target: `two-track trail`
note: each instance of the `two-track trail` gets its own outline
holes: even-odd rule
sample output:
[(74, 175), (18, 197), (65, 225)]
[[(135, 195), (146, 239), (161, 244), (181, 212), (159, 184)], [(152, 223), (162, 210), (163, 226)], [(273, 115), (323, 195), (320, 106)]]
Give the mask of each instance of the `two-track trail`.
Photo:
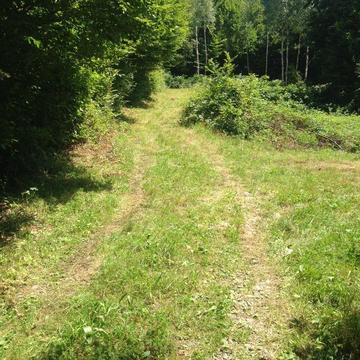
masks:
[[(101, 342), (89, 342), (90, 330), (100, 328), (88, 326), (89, 316), (83, 309), (82, 296), (102, 303), (96, 309), (110, 303), (107, 314), (116, 309), (116, 314), (107, 319), (105, 315), (101, 315), (101, 336), (106, 336), (106, 358), (201, 359), (277, 359), (285, 348), (289, 306), (283, 293), (284, 283), (273, 260), (267, 255), (266, 232), (267, 220), (262, 216), (260, 200), (248, 191), (244, 181), (232, 171), (232, 165), (214, 142), (198, 129), (181, 127), (178, 123), (182, 109), (189, 95), (186, 91), (167, 90), (157, 96), (156, 101), (148, 107), (127, 109), (125, 115), (133, 121), (127, 143), (133, 160), (128, 175), (128, 187), (118, 200), (117, 208), (112, 217), (102, 224), (85, 240), (77, 244), (56, 267), (56, 276), (45, 270), (40, 282), (24, 280), (24, 285), (12, 289), (15, 312), (30, 300), (34, 302), (31, 316), (15, 315), (0, 324), (0, 339), (9, 343), (0, 352), (4, 359), (15, 359), (23, 357), (71, 359), (85, 357), (91, 359), (102, 354)], [(69, 322), (73, 333), (64, 340), (65, 348), (48, 357), (38, 355), (54, 342), (58, 344), (66, 332), (57, 332)], [(77, 336), (79, 326), (88, 332)], [(97, 345), (96, 351), (88, 348)]]
[[(207, 159), (213, 169), (219, 176), (218, 184), (206, 197), (207, 202), (215, 201), (220, 198), (226, 198), (227, 193), (234, 193), (233, 201), (241, 207), (243, 214), (243, 224), (240, 234), (239, 252), (242, 258), (242, 263), (239, 270), (235, 272), (225, 281), (230, 289), (232, 304), (230, 317), (232, 323), (230, 332), (219, 352), (212, 357), (216, 359), (277, 359), (286, 346), (286, 337), (288, 322), (290, 318), (290, 309), (283, 291), (285, 285), (279, 273), (276, 265), (268, 256), (265, 236), (266, 226), (266, 219), (262, 219), (259, 201), (254, 195), (248, 192), (241, 178), (232, 174), (231, 163), (227, 163), (217, 147), (204, 134), (193, 129), (180, 128), (176, 123), (166, 121), (167, 117), (159, 117), (158, 130), (170, 136), (175, 136), (181, 141), (182, 145), (198, 156)], [(240, 331), (247, 334), (242, 341), (237, 341), (237, 335)], [(181, 115), (181, 109), (177, 108), (174, 120), (178, 120)], [(172, 101), (176, 100), (176, 96), (170, 97)], [(234, 203), (228, 205), (234, 207)]]
[[(254, 195), (248, 192), (241, 179), (232, 174), (231, 168), (214, 144), (198, 132), (189, 129), (188, 140), (189, 146), (193, 147), (201, 154), (210, 160), (215, 171), (220, 174), (221, 180), (219, 186), (213, 193), (213, 197), (219, 197), (219, 193), (230, 192), (236, 193), (234, 198), (240, 205), (243, 212), (244, 222), (241, 230), (239, 251), (240, 251), (244, 262), (239, 270), (232, 274), (228, 280), (228, 284), (231, 289), (231, 298), (233, 303), (230, 317), (232, 322), (230, 334), (219, 353), (215, 355), (213, 359), (277, 359), (280, 353), (285, 347), (286, 339), (287, 323), (290, 319), (290, 309), (283, 292), (284, 284), (276, 266), (267, 255), (267, 246), (264, 234), (267, 220), (262, 218), (259, 202)], [(236, 341), (236, 334), (245, 331), (247, 335), (244, 341)]]

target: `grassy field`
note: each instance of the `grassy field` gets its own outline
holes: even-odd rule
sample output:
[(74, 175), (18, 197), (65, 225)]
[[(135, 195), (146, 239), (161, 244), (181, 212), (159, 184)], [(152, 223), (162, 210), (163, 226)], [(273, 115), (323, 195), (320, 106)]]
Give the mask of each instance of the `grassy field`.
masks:
[(74, 150), (72, 163), (56, 176), (51, 176), (18, 199), (9, 199), (2, 231), (0, 254), (0, 359), (287, 359), (306, 358), (329, 359), (354, 359), (360, 356), (359, 278), (360, 250), (360, 156), (332, 150), (277, 150), (269, 144), (241, 140), (216, 134), (200, 125), (190, 128), (179, 127), (180, 115), (193, 90), (165, 90), (150, 104), (141, 108), (126, 109), (126, 122), (121, 123), (97, 145), (83, 145)]
[(266, 236), (269, 251), (282, 267), (284, 276), (289, 282), (289, 296), (294, 307), (293, 316), (289, 324), (293, 332), (291, 341), (294, 351), (300, 358), (337, 359), (346, 359), (359, 356), (360, 332), (359, 308), (360, 304), (359, 259), (360, 219), (360, 165), (359, 156), (328, 150), (289, 150), (277, 151), (269, 146), (220, 137), (211, 133), (206, 129), (200, 128), (196, 130), (212, 141), (216, 142), (233, 170), (261, 202), (264, 220), (267, 224)]

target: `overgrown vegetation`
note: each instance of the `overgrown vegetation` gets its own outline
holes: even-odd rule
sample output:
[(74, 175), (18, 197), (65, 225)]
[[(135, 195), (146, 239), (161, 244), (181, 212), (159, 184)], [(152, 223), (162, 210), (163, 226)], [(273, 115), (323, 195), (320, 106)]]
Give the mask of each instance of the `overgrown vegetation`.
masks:
[(339, 113), (328, 113), (306, 106), (309, 104), (314, 107), (314, 90), (308, 88), (302, 84), (285, 86), (280, 81), (270, 81), (266, 78), (259, 78), (253, 76), (232, 77), (233, 67), (229, 58), (223, 67), (213, 65), (209, 70), (213, 74), (198, 96), (191, 100), (184, 112), (181, 124), (190, 125), (201, 121), (214, 129), (229, 135), (236, 135), (244, 139), (257, 138), (263, 137), (270, 140), (278, 147), (290, 146), (321, 147), (330, 147), (335, 149), (356, 152), (360, 150), (360, 137), (359, 116), (350, 116)]
[[(7, 0), (2, 3), (0, 11), (1, 32), (0, 79), (0, 106), (1, 110), (0, 133), (0, 182), (11, 184), (42, 169), (48, 169), (54, 155), (64, 150), (78, 138), (94, 134), (87, 134), (82, 123), (88, 123), (92, 133), (99, 127), (100, 132), (104, 132), (106, 120), (113, 117), (111, 113), (118, 113), (125, 100), (149, 96), (154, 86), (151, 78), (153, 71), (169, 61), (182, 43), (187, 30), (186, 12), (186, 0), (173, 4), (171, 0), (147, 1), (126, 1), (120, 0), (109, 2), (91, 0), (44, 2), (17, 2)], [(101, 119), (99, 124), (94, 123), (95, 119)]]
[(168, 88), (177, 89), (185, 88), (189, 88), (204, 81), (206, 81), (206, 78), (201, 76), (190, 76), (192, 77), (181, 75), (172, 75), (171, 73), (167, 72), (165, 75), (165, 83)]
[(172, 72), (177, 75), (206, 74), (209, 61), (212, 59), (220, 63), (224, 60), (223, 54), (225, 50), (234, 58), (236, 74), (249, 74), (254, 73), (260, 76), (268, 76), (272, 79), (280, 79), (285, 85), (301, 81), (321, 87), (321, 101), (336, 107), (340, 105), (352, 111), (359, 111), (359, 94), (360, 82), (357, 68), (360, 61), (360, 38), (357, 25), (360, 14), (360, 8), (358, 0), (338, 1), (316, 0), (191, 0), (192, 5), (190, 15), (190, 30), (188, 38), (179, 52), (177, 60), (172, 68)]

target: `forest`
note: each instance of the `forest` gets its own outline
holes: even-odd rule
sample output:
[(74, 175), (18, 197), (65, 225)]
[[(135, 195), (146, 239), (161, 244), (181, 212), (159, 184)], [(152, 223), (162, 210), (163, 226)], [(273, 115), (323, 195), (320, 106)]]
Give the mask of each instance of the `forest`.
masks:
[(222, 64), (226, 51), (234, 60), (237, 74), (267, 75), (272, 79), (280, 79), (283, 83), (308, 84), (314, 101), (331, 108), (344, 107), (350, 111), (359, 111), (359, 67), (360, 39), (358, 26), (359, 4), (355, 1), (310, 1), (305, 0), (241, 1), (136, 1), (129, 3), (125, 1), (58, 1), (54, 2), (16, 1), (5, 0), (0, 11), (2, 52), (0, 62), (1, 90), (1, 142), (0, 163), (3, 187), (7, 177), (15, 180), (44, 166), (48, 157), (64, 149), (84, 135), (81, 131), (82, 123), (93, 116), (92, 111), (118, 111), (126, 101), (148, 96), (151, 91), (151, 71), (165, 69), (176, 75), (205, 75), (209, 60)]
[(351, 0), (1, 0), (0, 17), (0, 359), (214, 359), (218, 360), (241, 359), (359, 359), (360, 351), (360, 1)]

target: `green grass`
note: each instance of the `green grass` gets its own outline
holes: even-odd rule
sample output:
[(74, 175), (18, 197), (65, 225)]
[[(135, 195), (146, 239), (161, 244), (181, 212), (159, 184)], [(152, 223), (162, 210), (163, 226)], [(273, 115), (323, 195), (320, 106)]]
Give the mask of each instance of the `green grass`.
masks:
[[(268, 220), (268, 247), (281, 264), (285, 275), (289, 277), (291, 285), (289, 294), (297, 308), (289, 325), (296, 333), (291, 340), (294, 354), (302, 358), (335, 359), (360, 358), (360, 285), (359, 276), (360, 204), (359, 200), (360, 180), (360, 157), (343, 152), (358, 153), (360, 141), (360, 117), (355, 115), (331, 114), (307, 108), (299, 103), (282, 100), (268, 101), (260, 95), (262, 88), (268, 82), (252, 77), (237, 80), (219, 75), (212, 80), (201, 96), (189, 102), (181, 122), (186, 124), (203, 123), (214, 129), (237, 136), (232, 138), (217, 135), (198, 126), (197, 131), (210, 141), (218, 144), (232, 169), (263, 202), (264, 218)], [(239, 138), (252, 138), (253, 142), (243, 141)]]
[(289, 326), (296, 330), (292, 342), (293, 352), (302, 358), (331, 359), (346, 359), (350, 356), (360, 356), (360, 320), (359, 316), (360, 298), (360, 264), (359, 259), (360, 219), (360, 156), (331, 150), (286, 150), (278, 151), (271, 146), (261, 143), (244, 141), (234, 138), (219, 136), (204, 128), (199, 127), (195, 130), (210, 141), (216, 142), (235, 173), (245, 181), (250, 191), (254, 191), (261, 200), (264, 214), (269, 224), (268, 239), (269, 249), (281, 264), (285, 275), (290, 279), (289, 295), (295, 306), (294, 316)]
[[(96, 145), (85, 145), (78, 150), (71, 167), (34, 185), (39, 189), (23, 195), (22, 200), (10, 199), (12, 205), (2, 229), (4, 240), (0, 252), (1, 290), (0, 315), (0, 359), (208, 359), (218, 352), (231, 331), (231, 277), (240, 271), (246, 272), (249, 268), (242, 253), (241, 239), (244, 217), (233, 188), (224, 185), (224, 178), (209, 147), (218, 151), (233, 177), (242, 182), (246, 190), (252, 193), (261, 206), (262, 223), (271, 261), (278, 263), (287, 286), (288, 301), (293, 307), (288, 333), (284, 334), (286, 347), (278, 358), (345, 359), (359, 357), (359, 327), (360, 191), (360, 155), (325, 149), (276, 149), (267, 142), (246, 141), (217, 134), (199, 125), (189, 129), (177, 125), (183, 107), (195, 90), (166, 90), (158, 95), (155, 102), (146, 107), (126, 110), (129, 123), (121, 123), (113, 134)], [(85, 282), (71, 280), (72, 292), (67, 288), (68, 268), (79, 256), (85, 261), (101, 261), (97, 272)], [(99, 237), (94, 254), (88, 259), (81, 252), (88, 240)], [(237, 341), (241, 344), (248, 343), (249, 331), (239, 329)], [(122, 211), (127, 214), (118, 224), (116, 215)], [(136, 207), (132, 208), (130, 200), (139, 197)]]
[[(101, 268), (88, 287), (79, 289), (73, 297), (56, 300), (56, 304), (49, 303), (49, 299), (35, 296), (15, 304), (10, 312), (8, 303), (4, 309), (1, 327), (2, 355), (5, 359), (12, 358), (70, 359), (87, 358), (146, 359), (175, 358), (182, 355), (204, 360), (217, 351), (230, 326), (228, 315), (230, 306), (229, 289), (226, 278), (241, 262), (239, 241), (242, 218), (241, 210), (232, 199), (235, 195), (229, 190), (212, 199), (207, 196), (221, 184), (221, 176), (211, 167), (211, 160), (204, 154), (192, 151), (198, 147), (186, 144), (188, 133), (184, 130), (178, 133), (176, 124), (182, 104), (187, 97), (186, 93), (179, 98), (177, 92), (161, 95), (154, 108), (129, 110), (127, 115), (136, 121), (129, 134), (119, 133), (120, 143), (128, 149), (125, 153), (130, 154), (134, 150), (148, 162), (143, 181), (144, 199), (140, 208), (124, 223), (103, 239), (97, 253), (103, 260)], [(58, 219), (68, 220), (63, 226), (72, 241), (63, 246), (49, 234), (43, 237), (54, 245), (46, 245), (55, 259), (40, 257), (41, 266), (50, 266), (49, 271), (39, 271), (43, 279), (34, 276), (33, 283), (57, 281), (48, 274), (54, 271), (51, 263), (76, 252), (78, 245), (74, 231), (69, 225), (69, 213), (75, 211), (82, 214), (78, 221), (82, 224), (95, 221), (94, 228), (111, 215), (105, 208), (107, 198), (119, 197), (127, 191), (127, 179), (115, 179), (124, 182), (124, 187), (118, 186), (123, 192), (110, 188), (103, 191), (101, 200), (95, 192), (85, 200), (82, 190), (64, 205), (56, 206)], [(132, 161), (130, 156), (120, 165), (130, 170)], [(34, 256), (32, 243), (26, 245), (29, 256)], [(96, 209), (83, 210), (90, 201)], [(14, 271), (18, 274), (24, 269), (21, 263)], [(15, 314), (23, 311), (24, 317), (20, 319)], [(81, 234), (89, 230), (83, 224)], [(16, 243), (29, 241), (25, 238)], [(227, 227), (219, 226), (226, 222)], [(39, 317), (47, 316), (45, 321)]]
[[(128, 188), (128, 173), (132, 166), (132, 153), (126, 149), (128, 139), (126, 135), (128, 126), (124, 124), (117, 129), (118, 137), (114, 139), (113, 146), (105, 142), (101, 143), (108, 151), (103, 150), (97, 155), (98, 150), (89, 145), (82, 148), (75, 152), (79, 156), (74, 156), (71, 164), (60, 162), (58, 172), (38, 181), (37, 190), (24, 195), (21, 199), (9, 198), (10, 208), (2, 224), (3, 243), (0, 252), (1, 291), (2, 295), (0, 302), (0, 355), (7, 351), (20, 333), (27, 336), (36, 320), (36, 316), (44, 300), (31, 295), (33, 286), (40, 288), (55, 284), (61, 279), (64, 265), (68, 259), (76, 255), (77, 249), (95, 232), (99, 226), (107, 223), (119, 208), (122, 194), (126, 193)], [(116, 163), (112, 160), (101, 164), (102, 156), (112, 158), (116, 157)], [(21, 228), (13, 234), (7, 230), (17, 228)], [(9, 221), (13, 222), (16, 226), (9, 227)], [(117, 171), (122, 176), (114, 175)]]

